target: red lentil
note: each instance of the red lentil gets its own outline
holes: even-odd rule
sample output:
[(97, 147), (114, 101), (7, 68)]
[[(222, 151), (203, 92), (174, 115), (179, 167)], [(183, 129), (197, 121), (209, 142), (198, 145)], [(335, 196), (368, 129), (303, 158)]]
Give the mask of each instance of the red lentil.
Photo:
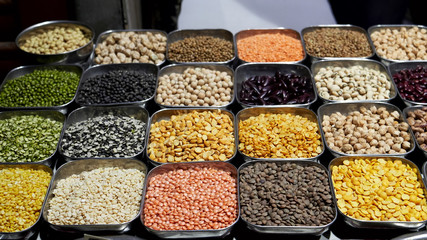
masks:
[(281, 33), (267, 33), (265, 34), (259, 34), (251, 36), (238, 40), (237, 45), (238, 52), (239, 58), (247, 62), (278, 62), (299, 61), (304, 58), (304, 52), (301, 40), (293, 36)]
[(232, 177), (230, 172), (209, 167), (195, 167), (188, 169), (177, 169), (161, 174), (152, 177), (149, 182), (146, 195), (144, 207), (144, 224), (148, 227), (157, 230), (196, 230), (219, 229), (230, 226), (238, 217), (237, 202), (237, 185), (236, 180)]

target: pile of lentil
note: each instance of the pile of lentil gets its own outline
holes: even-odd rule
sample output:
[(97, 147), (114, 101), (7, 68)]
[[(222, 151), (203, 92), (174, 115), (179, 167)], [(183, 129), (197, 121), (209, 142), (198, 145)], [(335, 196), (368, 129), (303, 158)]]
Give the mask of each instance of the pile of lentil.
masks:
[(244, 154), (250, 157), (259, 158), (311, 158), (317, 156), (322, 152), (321, 139), (318, 129), (318, 123), (312, 121), (305, 117), (289, 113), (285, 114), (275, 114), (267, 113), (249, 117), (248, 119), (239, 121), (239, 150)]
[(427, 107), (422, 107), (424, 108), (414, 110), (412, 111), (408, 111), (407, 116), (407, 121), (409, 124), (420, 147), (425, 151), (427, 151)]
[(194, 37), (189, 37), (182, 40), (177, 41), (170, 44), (168, 50), (168, 58), (170, 61), (181, 62), (223, 62), (231, 60), (234, 57), (233, 42), (223, 39), (215, 37), (209, 36), (198, 36)]
[(392, 160), (380, 158), (359, 158), (352, 160), (346, 160), (341, 164), (332, 167), (332, 179), (337, 201), (337, 205), (341, 212), (350, 217), (361, 220), (388, 221), (410, 221), (417, 222), (427, 220), (427, 207), (425, 194), (423, 185), (417, 175), (418, 170), (404, 163), (400, 160)]
[(0, 208), (1, 215), (0, 222), (0, 232), (16, 232), (25, 230), (34, 225), (38, 219), (51, 179), (51, 174), (46, 171), (27, 168), (13, 167), (8, 168), (4, 168), (0, 170), (0, 197), (1, 201)]
[(156, 100), (160, 104), (174, 106), (223, 106), (231, 102), (233, 91), (233, 84), (232, 77), (226, 72), (199, 67), (188, 67), (182, 74), (178, 73), (166, 74), (160, 77), (159, 77)]
[(74, 72), (56, 69), (37, 69), (32, 72), (16, 78), (9, 80), (5, 83), (0, 91), (0, 106), (5, 107), (46, 107), (63, 105), (69, 102), (74, 98), (80, 79), (80, 75)]
[(151, 73), (142, 73), (137, 71), (117, 70), (113, 70), (108, 72), (88, 78), (82, 83), (76, 97), (76, 101), (80, 104), (88, 105), (93, 104), (100, 104), (121, 103), (142, 101), (148, 99), (154, 95), (156, 84), (156, 76)]
[(372, 68), (355, 65), (356, 66), (344, 67), (335, 67), (329, 66), (325, 68), (324, 67), (320, 68), (314, 78), (316, 82), (316, 85), (319, 95), (325, 99), (330, 100), (381, 100), (390, 98), (390, 92), (392, 85), (386, 74)]
[(312, 165), (305, 166), (301, 164), (282, 162), (256, 162), (256, 163), (248, 165), (241, 169), (239, 173), (240, 179), (240, 195), (241, 217), (246, 221), (254, 225), (269, 226), (317, 226), (326, 225), (333, 221), (335, 217), (335, 206), (334, 208), (327, 172), (318, 166)]
[(166, 46), (166, 42), (167, 38), (164, 34), (151, 32), (138, 32), (128, 31), (126, 32), (115, 32), (110, 34), (103, 42), (99, 43), (95, 49), (96, 56), (94, 60), (96, 64), (131, 63), (145, 63), (160, 64), (165, 60)]
[(92, 38), (91, 33), (87, 32), (83, 30), (77, 26), (57, 26), (53, 27), (44, 27), (35, 30), (29, 33), (29, 37), (24, 40), (19, 40), (19, 47), (24, 51), (36, 54), (56, 54), (68, 52), (79, 48), (86, 45)]
[(65, 130), (60, 146), (62, 153), (69, 157), (78, 158), (101, 157), (129, 157), (137, 155), (143, 150), (145, 137), (146, 123), (138, 119), (131, 117), (118, 115), (112, 111), (103, 115), (89, 118), (69, 125)]
[(419, 65), (414, 68), (409, 68), (403, 69), (397, 72), (392, 76), (400, 95), (403, 99), (420, 103), (427, 103), (427, 67)]
[(162, 120), (151, 124), (148, 148), (148, 155), (151, 160), (163, 163), (197, 161), (224, 161), (231, 158), (235, 152), (235, 142), (233, 121), (230, 116), (220, 110), (211, 111), (208, 110), (204, 111), (193, 111), (186, 113), (171, 115), (170, 120)]
[(236, 179), (232, 177), (230, 172), (209, 167), (192, 167), (188, 169), (177, 169), (153, 176), (148, 184), (143, 212), (144, 225), (155, 230), (197, 230), (220, 229), (230, 226), (238, 218), (237, 186)]
[(366, 34), (360, 31), (342, 28), (337, 28), (326, 27), (322, 28), (318, 28), (312, 31), (305, 33), (303, 36), (307, 53), (315, 57), (367, 57), (372, 55), (372, 50)]
[(372, 32), (370, 36), (374, 45), (376, 49), (377, 54), (382, 57), (387, 59), (398, 60), (427, 60), (427, 30), (424, 28), (415, 27), (400, 27), (394, 28), (384, 27)]
[(396, 111), (389, 112), (385, 107), (379, 107), (373, 106), (368, 109), (365, 107), (360, 107), (359, 110), (352, 111), (345, 115), (340, 112), (336, 112), (329, 115), (323, 115), (322, 127), (327, 144), (332, 150), (348, 154), (386, 154), (405, 153), (411, 149), (411, 136), (409, 132), (409, 125), (400, 119), (400, 113)]
[(107, 167), (105, 168), (100, 168), (89, 171), (84, 171), (78, 174), (74, 174), (66, 178), (59, 180), (53, 191), (53, 197), (47, 205), (48, 209), (47, 219), (51, 224), (64, 225), (110, 224), (120, 224), (128, 222), (134, 219), (139, 213), (144, 178), (146, 174), (136, 169), (124, 169), (117, 167)]
[(44, 160), (53, 155), (56, 151), (61, 132), (63, 126), (62, 122), (58, 121), (38, 115), (23, 115), (19, 116), (12, 116), (12, 117), (0, 120), (0, 162), (35, 162)]
[(258, 34), (240, 39), (237, 42), (238, 55), (241, 60), (248, 62), (283, 62), (298, 61), (303, 60), (304, 56), (304, 50), (300, 39), (295, 36), (291, 34), (279, 33), (267, 33), (263, 34)]

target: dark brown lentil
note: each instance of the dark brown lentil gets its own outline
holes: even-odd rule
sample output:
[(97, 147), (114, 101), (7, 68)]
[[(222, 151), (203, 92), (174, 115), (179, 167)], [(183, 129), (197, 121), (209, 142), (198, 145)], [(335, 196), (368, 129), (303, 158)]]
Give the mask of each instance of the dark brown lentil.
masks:
[(325, 225), (333, 221), (335, 214), (335, 209), (333, 205), (328, 176), (326, 171), (316, 166), (304, 166), (293, 163), (257, 162), (240, 169), (240, 195), (241, 215), (243, 219), (254, 225), (269, 226), (318, 226)]
[(170, 44), (168, 51), (168, 56), (169, 60), (179, 62), (224, 62), (232, 59), (234, 55), (233, 47), (233, 43), (227, 40), (210, 36), (197, 36), (183, 39)]
[(338, 28), (333, 28), (328, 27), (324, 28), (318, 28), (313, 31), (305, 33), (303, 37), (305, 42), (306, 48), (307, 53), (313, 56), (318, 57), (367, 57), (372, 55), (372, 50), (367, 37), (365, 33), (354, 30)]
[(141, 101), (148, 99), (154, 95), (156, 83), (156, 78), (154, 74), (148, 73), (141, 73), (136, 71), (114, 70), (103, 74), (94, 76), (87, 79), (83, 82), (77, 94), (76, 100), (78, 103), (87, 105), (94, 104), (101, 104), (120, 103)]

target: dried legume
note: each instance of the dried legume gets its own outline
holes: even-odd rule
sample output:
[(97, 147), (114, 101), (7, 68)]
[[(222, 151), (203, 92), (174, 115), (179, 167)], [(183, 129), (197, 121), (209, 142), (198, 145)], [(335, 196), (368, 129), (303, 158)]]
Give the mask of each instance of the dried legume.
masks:
[(55, 69), (37, 69), (32, 72), (8, 81), (4, 84), (0, 92), (0, 106), (5, 107), (46, 107), (63, 105), (69, 102), (74, 98), (80, 79), (80, 75), (74, 72)]
[(381, 28), (371, 33), (371, 38), (374, 45), (376, 49), (377, 54), (381, 57), (388, 59), (397, 60), (427, 60), (426, 47), (427, 49), (427, 29), (421, 28), (416, 27), (411, 27)]
[(399, 160), (391, 160), (380, 158), (371, 158), (369, 159), (360, 158), (352, 160), (345, 160), (342, 164), (332, 167), (332, 179), (337, 200), (337, 205), (341, 212), (350, 217), (361, 220), (388, 221), (423, 221), (427, 220), (427, 205), (423, 185), (417, 175), (418, 170)]
[(330, 100), (376, 100), (389, 99), (390, 97), (391, 83), (386, 74), (372, 68), (355, 65), (357, 66), (345, 67), (333, 67), (329, 66), (325, 68), (324, 67), (320, 68), (314, 78), (316, 82), (316, 85), (319, 95), (325, 99)]
[(103, 74), (93, 76), (85, 80), (80, 87), (76, 97), (76, 101), (81, 104), (103, 104), (118, 103), (135, 102), (149, 99), (154, 95), (156, 82), (156, 76), (151, 73), (143, 73), (136, 71), (114, 70)]
[(404, 99), (411, 101), (423, 103), (427, 103), (427, 68), (420, 66), (415, 67), (417, 68), (408, 69), (404, 69), (392, 75), (395, 82), (401, 97)]
[(313, 87), (311, 81), (305, 77), (296, 74), (276, 72), (273, 76), (253, 76), (242, 82), (240, 94), (240, 101), (245, 104), (254, 105), (269, 105), (292, 104), (303, 104), (314, 100), (315, 97)]
[(303, 47), (301, 41), (296, 34), (286, 33), (267, 33), (263, 34), (258, 34), (237, 40), (237, 44), (238, 54), (240, 59), (247, 62), (282, 62), (299, 61), (303, 60), (304, 56), (304, 52)]
[(169, 60), (179, 62), (223, 62), (231, 60), (234, 56), (233, 43), (227, 40), (215, 37), (209, 36), (198, 36), (194, 37), (189, 37), (182, 40), (177, 41), (170, 44), (168, 50), (168, 56)]
[(77, 26), (57, 26), (53, 27), (45, 27), (32, 31), (26, 39), (21, 43), (22, 40), (19, 40), (20, 44), (19, 45), (22, 50), (32, 53), (39, 54), (56, 54), (68, 52), (79, 48), (87, 44), (91, 39), (92, 33), (86, 31)]
[(188, 67), (182, 74), (176, 73), (160, 76), (159, 80), (156, 99), (159, 104), (173, 106), (223, 106), (231, 102), (233, 91), (233, 84), (232, 77), (228, 73), (201, 67)]
[(318, 124), (305, 117), (289, 113), (285, 114), (273, 114), (267, 113), (249, 117), (248, 119), (239, 121), (239, 149), (242, 153), (251, 157), (260, 158), (311, 158), (317, 156), (322, 152), (321, 141), (321, 136), (318, 131)]
[(56, 150), (63, 124), (62, 122), (37, 115), (23, 115), (21, 116), (15, 116), (0, 120), (0, 162), (35, 162), (44, 160), (54, 154)]
[(53, 191), (53, 198), (48, 202), (47, 219), (51, 224), (64, 225), (110, 224), (120, 224), (128, 222), (137, 216), (139, 212), (144, 178), (146, 174), (136, 169), (124, 169), (117, 167), (109, 167), (105, 168), (100, 168), (89, 171), (84, 171), (78, 174), (74, 174), (69, 177), (59, 180)]
[(1, 198), (0, 211), (1, 215), (0, 222), (0, 232), (16, 232), (25, 230), (35, 224), (39, 217), (40, 213), (47, 191), (51, 178), (51, 174), (43, 170), (28, 169), (17, 167), (15, 168), (4, 168), (0, 170), (0, 200)]
[(240, 197), (241, 215), (244, 220), (254, 225), (271, 226), (315, 226), (326, 225), (333, 221), (335, 214), (327, 172), (317, 166), (305, 166), (293, 163), (279, 162), (281, 163), (269, 162), (257, 162), (240, 169)]
[(208, 161), (219, 160), (224, 161), (231, 158), (235, 152), (235, 142), (233, 122), (230, 116), (220, 110), (213, 111), (193, 111), (181, 114), (171, 115), (170, 120), (163, 120), (156, 122), (151, 125), (148, 149), (149, 158), (155, 161), (164, 163), (169, 162)]
[(368, 109), (365, 107), (360, 107), (359, 110), (352, 111), (345, 115), (340, 112), (336, 112), (329, 115), (324, 115), (322, 123), (325, 139), (328, 145), (332, 150), (348, 154), (386, 154), (405, 153), (411, 149), (411, 136), (408, 131), (410, 126), (400, 119), (400, 113), (397, 111), (389, 111), (384, 107), (379, 107), (373, 106)]
[(113, 112), (109, 112), (102, 115), (89, 118), (69, 125), (65, 130), (60, 146), (63, 154), (69, 157), (79, 158), (98, 157), (131, 157), (137, 155), (143, 150), (145, 137), (146, 123), (138, 119), (131, 117), (118, 115)]
[(408, 111), (407, 115), (407, 121), (411, 127), (411, 128), (414, 133), (415, 138), (417, 141), (420, 147), (425, 151), (427, 151), (427, 107), (422, 107), (424, 108), (413, 110), (415, 111)]
[(110, 34), (103, 42), (99, 43), (95, 49), (96, 56), (94, 60), (96, 64), (126, 63), (146, 63), (159, 64), (163, 62), (165, 58), (166, 48), (166, 36), (160, 33), (150, 32), (138, 32), (128, 31), (126, 32), (115, 32)]
[(152, 177), (148, 183), (144, 207), (144, 225), (155, 230), (196, 230), (219, 229), (230, 226), (238, 218), (237, 203), (237, 186), (236, 179), (232, 177), (230, 172), (209, 167), (194, 167), (187, 169), (178, 169), (169, 171)]
[(360, 31), (351, 29), (326, 27), (324, 28), (318, 28), (313, 31), (307, 32), (303, 36), (307, 53), (315, 57), (367, 57), (372, 55), (372, 50), (366, 34)]

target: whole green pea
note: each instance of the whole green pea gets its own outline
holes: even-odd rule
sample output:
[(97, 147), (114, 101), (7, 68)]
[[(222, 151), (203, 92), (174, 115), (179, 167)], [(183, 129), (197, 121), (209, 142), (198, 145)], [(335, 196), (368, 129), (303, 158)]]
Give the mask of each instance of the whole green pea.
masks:
[(56, 69), (37, 69), (32, 72), (8, 81), (5, 83), (0, 91), (0, 107), (47, 107), (64, 105), (72, 100), (76, 92), (80, 78), (78, 73)]

